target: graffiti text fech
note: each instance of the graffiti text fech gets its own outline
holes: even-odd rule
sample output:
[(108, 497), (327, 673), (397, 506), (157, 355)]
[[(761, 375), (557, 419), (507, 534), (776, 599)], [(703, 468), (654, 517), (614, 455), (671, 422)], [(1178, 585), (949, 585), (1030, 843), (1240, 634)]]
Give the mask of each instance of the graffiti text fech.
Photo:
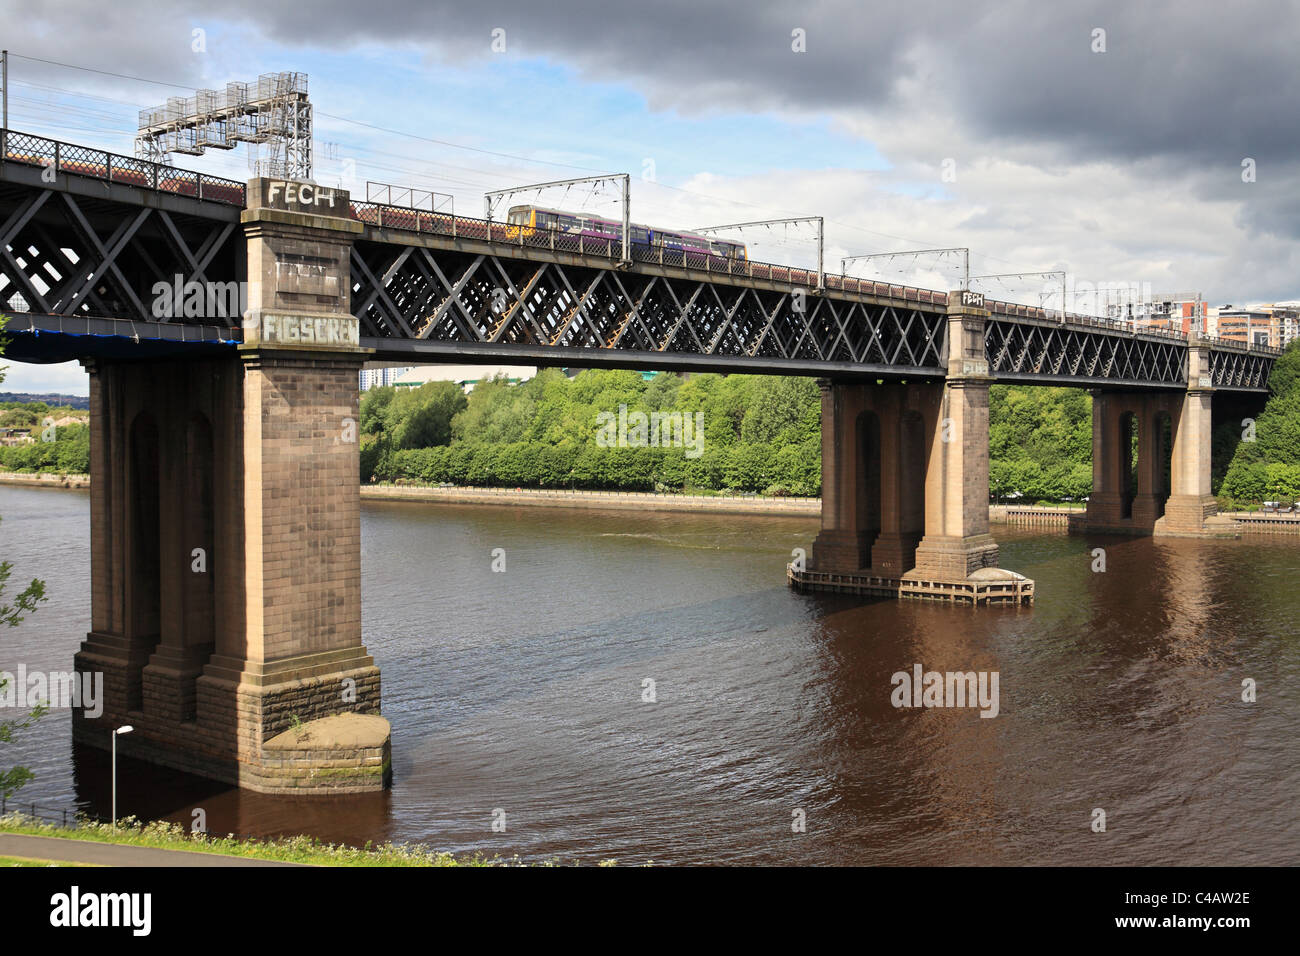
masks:
[(310, 316), (268, 313), (262, 313), (260, 320), (250, 317), (245, 323), (245, 340), (247, 344), (271, 344), (336, 348), (355, 348), (359, 346), (359, 323), (355, 318)]
[(285, 202), (290, 205), (315, 206), (323, 205), (333, 208), (335, 203), (335, 193), (333, 189), (318, 186), (311, 183), (273, 180), (268, 183), (266, 200), (269, 205), (274, 205), (282, 194)]

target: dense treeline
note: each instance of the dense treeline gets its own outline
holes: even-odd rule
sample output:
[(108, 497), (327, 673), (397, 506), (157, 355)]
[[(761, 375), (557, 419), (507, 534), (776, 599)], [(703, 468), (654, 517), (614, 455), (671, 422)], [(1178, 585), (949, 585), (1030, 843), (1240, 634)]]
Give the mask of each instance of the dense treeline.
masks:
[(758, 492), (767, 494), (816, 495), (820, 490), (820, 397), (813, 380), (787, 377), (704, 374), (686, 378), (663, 373), (647, 380), (634, 371), (587, 370), (570, 379), (557, 370), (543, 370), (533, 380), (515, 387), (498, 380), (479, 384), (466, 399), (453, 383), (431, 383), (417, 389), (378, 388), (364, 394), (361, 412), (363, 480), (414, 480), (427, 483), (675, 491), (681, 490)]
[(1226, 423), (1218, 436), (1222, 445), (1236, 445), (1226, 469), (1226, 473), (1217, 492), (1222, 499), (1250, 502), (1276, 500), (1289, 503), (1300, 499), (1300, 342), (1295, 342), (1279, 357), (1270, 380), (1271, 395), (1255, 423), (1253, 436), (1236, 422)]
[(42, 401), (21, 402), (17, 401), (0, 401), (0, 428), (13, 427), (24, 427), (33, 428), (49, 418), (60, 419), (67, 417), (85, 417), (88, 412), (68, 406), (52, 406)]
[(1079, 501), (1090, 495), (1092, 480), (1091, 447), (1092, 440), (1091, 397), (1085, 390), (1068, 388), (995, 385), (990, 388), (989, 466), (990, 492), (995, 499), (1014, 498), (1036, 501)]
[[(453, 383), (432, 383), (417, 389), (377, 388), (364, 394), (361, 411), (363, 480), (482, 485), (677, 491), (727, 491), (798, 495), (820, 495), (820, 395), (813, 380), (774, 376), (658, 375), (648, 381), (630, 371), (583, 371), (571, 380), (556, 370), (545, 371), (519, 387), (498, 381), (482, 383), (466, 398)], [(1081, 499), (1089, 494), (1091, 479), (1091, 400), (1085, 391), (1071, 389), (994, 386), (991, 398), (991, 490), (995, 496), (1047, 500)], [(702, 437), (675, 447), (622, 447), (601, 437), (601, 413), (619, 427), (621, 408), (632, 421), (637, 414), (675, 413), (702, 424)]]
[(66, 406), (52, 407), (43, 402), (0, 402), (0, 428), (29, 428), (34, 441), (23, 444), (0, 446), (0, 470), (27, 472), (50, 472), (64, 474), (84, 474), (89, 472), (89, 428), (85, 423), (53, 427), (46, 422), (80, 416), (84, 417), (85, 413)]

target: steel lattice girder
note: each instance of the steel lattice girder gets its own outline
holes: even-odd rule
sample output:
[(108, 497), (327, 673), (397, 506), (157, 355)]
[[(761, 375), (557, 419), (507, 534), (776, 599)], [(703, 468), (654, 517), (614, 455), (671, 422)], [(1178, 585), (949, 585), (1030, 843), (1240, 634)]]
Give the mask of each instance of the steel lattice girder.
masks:
[(990, 374), (999, 379), (1087, 384), (1125, 384), (1155, 386), (1181, 386), (1187, 383), (1187, 349), (1181, 342), (1161, 341), (1081, 327), (1019, 321), (1005, 316), (988, 318), (985, 325), (985, 348)]
[(1211, 349), (1209, 362), (1211, 382), (1214, 387), (1224, 389), (1263, 390), (1267, 388), (1269, 379), (1276, 356), (1225, 349)]
[(368, 339), (406, 339), (513, 347), (514, 354), (531, 354), (544, 359), (547, 350), (609, 350), (718, 358), (757, 359), (860, 367), (864, 370), (942, 374), (946, 353), (947, 315), (943, 312), (889, 306), (834, 297), (640, 273), (634, 270), (573, 265), (451, 250), (361, 242), (352, 247), (352, 307)]
[[(244, 248), (235, 223), (210, 220), (150, 207), (127, 207), (53, 190), (28, 191), (17, 203), (5, 203), (0, 212), (0, 302), (6, 308), (14, 294), (21, 294), (30, 311), (53, 315), (91, 315), (154, 321), (153, 288), (160, 281), (173, 288), (178, 275), (182, 284), (234, 280)], [(220, 317), (205, 315), (194, 318), (209, 322)], [(221, 316), (238, 325), (239, 316)]]

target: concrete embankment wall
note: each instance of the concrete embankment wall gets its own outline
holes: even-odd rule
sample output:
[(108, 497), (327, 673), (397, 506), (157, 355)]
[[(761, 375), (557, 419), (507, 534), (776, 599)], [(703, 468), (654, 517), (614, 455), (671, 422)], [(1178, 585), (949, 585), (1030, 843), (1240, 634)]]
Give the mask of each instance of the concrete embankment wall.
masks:
[(560, 489), (526, 489), (416, 486), (404, 485), (373, 484), (361, 486), (361, 498), (372, 500), (408, 500), (463, 504), (516, 505), (595, 509), (640, 510), (705, 513), (734, 513), (816, 517), (820, 515), (821, 499), (703, 496), (605, 491), (575, 491)]
[[(1085, 512), (1080, 508), (990, 505), (990, 521), (1018, 526), (1037, 526), (1067, 528), (1070, 515), (1080, 515)], [(1241, 533), (1254, 534), (1300, 534), (1300, 515), (1278, 515), (1259, 512), (1220, 512), (1219, 514), (1236, 522)]]
[[(753, 514), (816, 517), (820, 516), (820, 498), (779, 498), (699, 496), (608, 491), (575, 491), (560, 489), (522, 489), (370, 484), (361, 486), (361, 499), (418, 501), (462, 504), (512, 505), (613, 510), (648, 510), (674, 512)], [(1081, 509), (1035, 506), (990, 505), (990, 522), (1014, 525), (1067, 528), (1069, 516), (1083, 513)], [(1300, 534), (1300, 515), (1272, 515), (1255, 512), (1229, 512), (1225, 514), (1238, 522), (1242, 533)], [(89, 488), (90, 476), (0, 472), (0, 484), (56, 488)]]
[(1221, 512), (1236, 521), (1242, 533), (1289, 534), (1300, 534), (1300, 515), (1274, 515), (1257, 512)]
[(1083, 514), (1085, 509), (1079, 508), (1072, 509), (1060, 507), (1032, 506), (991, 505), (989, 509), (989, 521), (996, 523), (1004, 523), (1021, 526), (1067, 527), (1069, 516)]
[(0, 484), (9, 484), (39, 487), (64, 488), (89, 488), (91, 478), (87, 475), (67, 475), (32, 473), (22, 473), (0, 472)]

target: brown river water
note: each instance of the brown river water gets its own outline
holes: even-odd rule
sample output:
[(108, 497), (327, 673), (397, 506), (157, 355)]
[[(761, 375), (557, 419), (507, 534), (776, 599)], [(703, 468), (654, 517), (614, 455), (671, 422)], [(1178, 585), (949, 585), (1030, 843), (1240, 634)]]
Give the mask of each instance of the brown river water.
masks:
[[(119, 762), (119, 813), (189, 823), (194, 807), (205, 810), (210, 831), (263, 835), (306, 832), (334, 842), (396, 841), (535, 861), (828, 864), (1295, 864), (1300, 856), (1300, 538), (1208, 542), (1071, 536), (995, 526), (1004, 565), (1037, 580), (1037, 604), (1026, 609), (982, 609), (792, 593), (782, 570), (793, 548), (810, 544), (817, 522), (808, 519), (367, 502), (362, 508), (364, 637), (383, 674), (383, 711), (393, 727), (394, 785), (385, 795), (313, 798), (258, 795), (125, 759)], [(0, 669), (66, 671), (89, 623), (89, 508), (85, 492), (0, 486), (0, 558), (14, 563), (14, 580), (45, 579), (51, 600), (19, 627), (0, 634)], [(69, 711), (57, 709), (0, 751), (0, 767), (23, 762), (38, 774), (17, 802), (108, 814), (108, 756), (71, 745)], [(895, 708), (893, 674), (922, 669), (997, 673), (998, 714), (989, 720), (975, 708)], [(506, 572), (491, 571), (493, 548), (505, 549)], [(1093, 572), (1095, 547), (1105, 547), (1107, 571)], [(1257, 701), (1241, 701), (1245, 678), (1256, 681)], [(1106, 811), (1106, 832), (1092, 832), (1095, 807)], [(506, 832), (491, 828), (496, 810), (505, 812)], [(646, 680), (654, 681), (655, 702), (642, 700)]]

